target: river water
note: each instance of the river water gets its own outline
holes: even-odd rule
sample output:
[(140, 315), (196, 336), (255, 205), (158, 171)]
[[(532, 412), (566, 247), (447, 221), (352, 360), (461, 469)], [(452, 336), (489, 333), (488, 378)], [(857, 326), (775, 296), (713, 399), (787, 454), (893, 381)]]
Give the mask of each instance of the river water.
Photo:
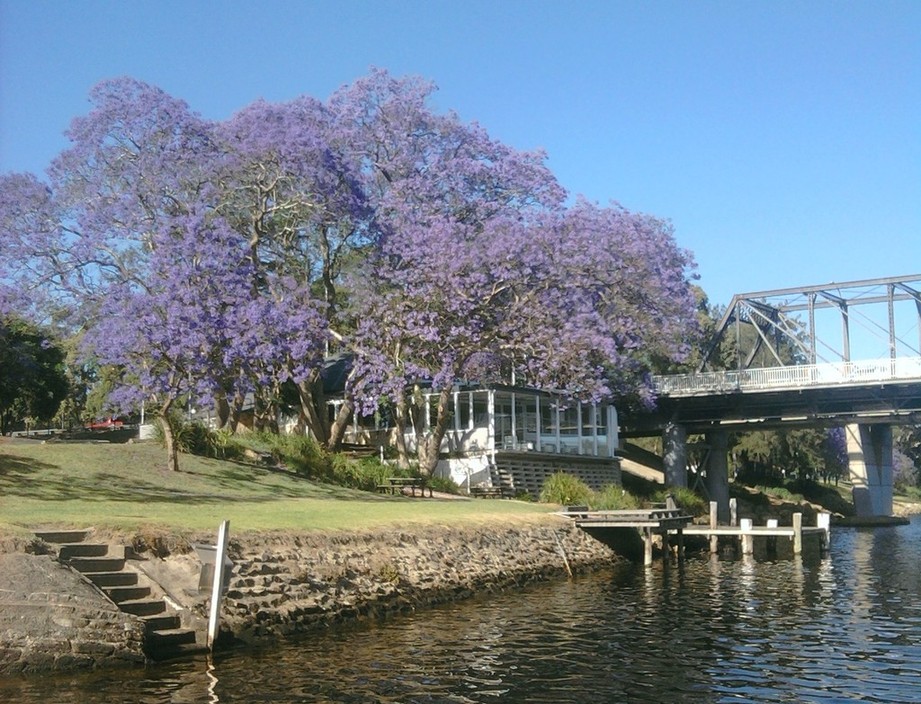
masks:
[(624, 565), (570, 581), (541, 585), (522, 592), (488, 596), (374, 624), (362, 624), (291, 640), (277, 646), (224, 653), (211, 662), (204, 658), (129, 671), (0, 680), (0, 702), (77, 704), (87, 702), (131, 704), (221, 702), (679, 702), (921, 702), (921, 517), (915, 517), (909, 526), (871, 529), (835, 529), (828, 558), (807, 551), (803, 556), (765, 559), (693, 556), (682, 565)]

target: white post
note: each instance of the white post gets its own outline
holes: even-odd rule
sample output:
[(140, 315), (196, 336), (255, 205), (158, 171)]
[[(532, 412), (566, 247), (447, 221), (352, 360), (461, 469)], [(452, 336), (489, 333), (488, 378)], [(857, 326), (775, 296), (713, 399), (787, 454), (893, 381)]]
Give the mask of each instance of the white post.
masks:
[(803, 514), (798, 512), (792, 515), (794, 535), (793, 538), (793, 548), (794, 554), (802, 554), (802, 522)]
[(229, 521), (225, 520), (220, 525), (216, 550), (213, 582), (210, 607), (207, 643), (209, 649), (213, 649), (213, 644), (216, 638), (218, 629), (220, 609), (223, 593), (223, 584), (224, 562), (227, 544), (229, 525)]
[(578, 452), (579, 456), (583, 454), (583, 447), (582, 442), (583, 436), (582, 432), (583, 428), (582, 403), (580, 400), (576, 405), (577, 411), (576, 416), (577, 432)]
[[(718, 502), (710, 501), (709, 524), (711, 530), (716, 530), (718, 523)], [(710, 547), (710, 551), (713, 555), (718, 552), (718, 536), (714, 534), (711, 534), (709, 539)]]
[(820, 512), (817, 516), (817, 527), (824, 529), (822, 549), (826, 551), (830, 549), (830, 524), (831, 514), (827, 512)]
[(542, 416), (540, 400), (541, 401), (539, 393), (535, 398), (536, 404), (535, 403), (536, 417), (536, 436), (535, 449), (538, 453), (542, 451), (541, 435), (542, 431)]
[(748, 555), (753, 554), (753, 537), (751, 532), (753, 527), (753, 520), (748, 518), (744, 518), (740, 520), (741, 533), (742, 553)]

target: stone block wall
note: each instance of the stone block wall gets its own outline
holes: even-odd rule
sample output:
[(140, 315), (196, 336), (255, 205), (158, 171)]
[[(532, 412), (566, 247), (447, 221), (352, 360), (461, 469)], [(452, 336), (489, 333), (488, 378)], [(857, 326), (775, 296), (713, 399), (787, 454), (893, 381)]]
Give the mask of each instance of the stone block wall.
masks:
[(477, 594), (518, 587), (539, 580), (565, 577), (568, 567), (576, 572), (610, 564), (617, 559), (610, 550), (564, 520), (554, 517), (539, 524), (487, 525), (478, 528), (414, 527), (387, 532), (322, 535), (248, 537), (231, 543), (231, 554), (236, 564), (223, 609), (222, 628), (231, 631), (237, 639), (252, 640), (304, 631), (338, 622), (408, 612), (443, 602), (467, 598)]

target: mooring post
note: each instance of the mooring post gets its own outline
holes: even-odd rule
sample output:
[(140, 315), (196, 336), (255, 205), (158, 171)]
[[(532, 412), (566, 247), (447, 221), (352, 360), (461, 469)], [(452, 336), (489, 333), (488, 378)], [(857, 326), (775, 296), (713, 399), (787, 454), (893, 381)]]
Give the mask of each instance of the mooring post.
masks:
[(830, 524), (831, 514), (827, 512), (822, 512), (817, 515), (817, 526), (825, 530), (821, 538), (821, 550), (827, 552), (830, 548)]
[(730, 510), (730, 527), (737, 527), (738, 523), (737, 499), (731, 498), (729, 502)]
[(794, 534), (793, 539), (793, 550), (794, 554), (802, 554), (802, 523), (803, 513), (794, 513), (792, 517)]
[(207, 640), (208, 649), (213, 649), (213, 644), (217, 636), (221, 603), (223, 594), (224, 564), (228, 537), (229, 521), (225, 520), (220, 525), (216, 547), (215, 563), (209, 617)]
[[(714, 501), (710, 501), (709, 525), (711, 530), (716, 530), (718, 523), (718, 502)], [(718, 553), (718, 537), (715, 535), (711, 535), (709, 539), (711, 553)]]
[[(777, 542), (776, 536), (769, 536), (766, 542), (767, 550), (772, 554), (776, 554)], [(768, 519), (766, 524), (768, 528), (778, 528), (779, 524), (778, 519)]]
[(652, 528), (644, 528), (644, 565), (648, 567), (652, 565), (653, 561)]
[(753, 525), (753, 519), (743, 518), (740, 523), (741, 532), (742, 555), (748, 555), (753, 554), (753, 546), (754, 542), (751, 532)]

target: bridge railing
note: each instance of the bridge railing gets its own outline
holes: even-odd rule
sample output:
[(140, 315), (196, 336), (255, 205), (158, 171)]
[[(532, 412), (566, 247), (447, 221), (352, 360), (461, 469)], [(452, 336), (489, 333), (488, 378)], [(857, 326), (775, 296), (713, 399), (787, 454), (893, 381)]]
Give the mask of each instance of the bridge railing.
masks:
[(675, 375), (664, 375), (653, 377), (657, 394), (671, 396), (687, 396), (744, 391), (758, 391), (859, 384), (900, 379), (921, 381), (921, 357), (905, 357), (893, 359), (857, 361), (742, 370)]

